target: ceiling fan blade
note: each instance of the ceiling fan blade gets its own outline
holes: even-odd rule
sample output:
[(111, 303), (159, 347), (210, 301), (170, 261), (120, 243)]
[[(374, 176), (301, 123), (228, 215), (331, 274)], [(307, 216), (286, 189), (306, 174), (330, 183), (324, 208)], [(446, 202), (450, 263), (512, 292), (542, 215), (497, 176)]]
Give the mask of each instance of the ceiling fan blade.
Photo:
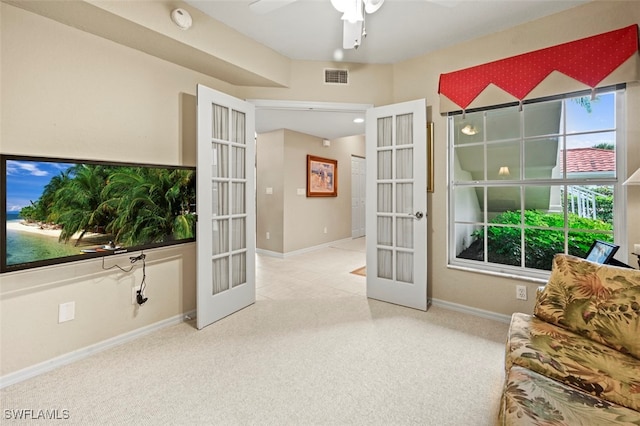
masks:
[(257, 14), (266, 14), (296, 1), (298, 0), (256, 0), (249, 4), (251, 11)]

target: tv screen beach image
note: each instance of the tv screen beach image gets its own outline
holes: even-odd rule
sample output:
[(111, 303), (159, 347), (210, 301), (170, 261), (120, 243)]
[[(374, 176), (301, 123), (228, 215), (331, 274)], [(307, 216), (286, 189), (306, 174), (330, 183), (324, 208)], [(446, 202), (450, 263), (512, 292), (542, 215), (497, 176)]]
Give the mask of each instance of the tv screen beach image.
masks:
[(3, 267), (10, 269), (12, 265), (35, 265), (56, 263), (52, 260), (85, 255), (91, 253), (108, 252), (124, 247), (156, 246), (195, 239), (195, 170), (191, 168), (61, 161), (23, 158), (6, 158), (3, 164), (5, 186), (4, 191), (6, 219)]

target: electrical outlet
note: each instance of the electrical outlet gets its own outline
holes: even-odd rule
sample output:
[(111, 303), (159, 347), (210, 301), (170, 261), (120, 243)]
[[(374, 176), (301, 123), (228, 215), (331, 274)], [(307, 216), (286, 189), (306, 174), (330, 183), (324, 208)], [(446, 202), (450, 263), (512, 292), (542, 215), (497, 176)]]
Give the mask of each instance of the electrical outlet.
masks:
[(270, 238), (270, 232), (266, 232), (266, 239), (269, 240)]
[(521, 300), (527, 300), (527, 287), (523, 285), (517, 285), (516, 288), (516, 299)]
[(328, 232), (328, 230), (326, 226), (325, 225), (323, 232), (325, 234), (329, 233)]
[(75, 318), (75, 302), (73, 301), (71, 302), (63, 303), (59, 305), (59, 315), (58, 322), (60, 323), (72, 320)]

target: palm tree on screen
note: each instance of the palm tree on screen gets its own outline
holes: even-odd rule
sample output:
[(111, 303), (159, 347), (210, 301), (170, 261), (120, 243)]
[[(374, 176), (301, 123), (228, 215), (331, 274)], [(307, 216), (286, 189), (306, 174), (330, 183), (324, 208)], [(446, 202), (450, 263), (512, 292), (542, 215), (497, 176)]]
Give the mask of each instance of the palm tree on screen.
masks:
[(62, 231), (59, 238), (67, 243), (76, 233), (80, 233), (76, 242), (76, 246), (86, 233), (96, 230), (108, 220), (108, 211), (101, 207), (102, 202), (101, 193), (108, 176), (107, 170), (103, 166), (97, 165), (80, 164), (68, 169), (72, 178), (55, 191), (55, 200), (49, 214), (56, 218), (55, 222), (62, 224)]
[(190, 212), (189, 200), (185, 200), (183, 196), (185, 188), (192, 188), (195, 193), (194, 173), (190, 171), (132, 167), (122, 169), (110, 176), (109, 181), (103, 192), (104, 206), (114, 210), (115, 214), (112, 221), (108, 223), (106, 230), (114, 234), (115, 240), (124, 245), (132, 245), (193, 237), (193, 224), (196, 217)]

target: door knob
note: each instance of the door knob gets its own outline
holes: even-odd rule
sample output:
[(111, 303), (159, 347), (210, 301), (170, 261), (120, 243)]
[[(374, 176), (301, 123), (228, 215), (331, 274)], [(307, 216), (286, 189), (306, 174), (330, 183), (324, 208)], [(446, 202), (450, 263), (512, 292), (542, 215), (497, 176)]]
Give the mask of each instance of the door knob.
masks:
[(408, 215), (415, 218), (415, 219), (419, 220), (423, 218), (424, 217), (424, 213), (420, 211), (419, 211), (414, 214), (409, 213)]

